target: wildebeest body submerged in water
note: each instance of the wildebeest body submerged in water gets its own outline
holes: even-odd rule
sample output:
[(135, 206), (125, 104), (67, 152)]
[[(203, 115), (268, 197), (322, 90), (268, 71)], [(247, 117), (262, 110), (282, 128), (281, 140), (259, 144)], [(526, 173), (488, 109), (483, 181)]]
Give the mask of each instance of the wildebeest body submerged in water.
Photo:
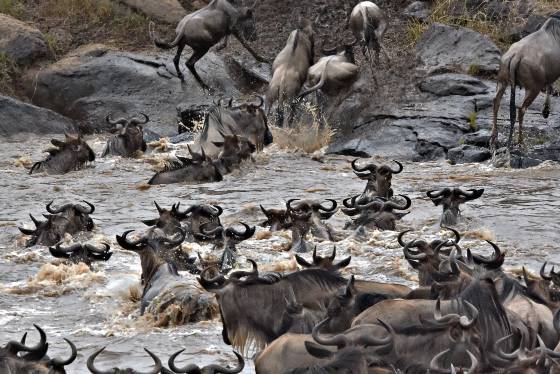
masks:
[(65, 141), (61, 141), (53, 138), (50, 142), (57, 148), (50, 148), (45, 151), (50, 154), (45, 160), (35, 163), (29, 171), (29, 174), (44, 171), (50, 174), (64, 174), (72, 171), (81, 169), (88, 162), (93, 162), (95, 159), (95, 153), (80, 135), (73, 135), (65, 134)]
[(147, 147), (143, 137), (143, 125), (149, 121), (149, 117), (145, 114), (141, 113), (144, 118), (139, 118), (136, 116), (128, 119), (123, 117), (122, 118), (112, 119), (110, 114), (106, 116), (106, 121), (115, 127), (110, 131), (114, 134), (109, 138), (101, 156), (104, 157), (108, 155), (116, 155), (126, 157), (130, 157), (134, 156), (136, 152), (140, 151), (145, 152)]

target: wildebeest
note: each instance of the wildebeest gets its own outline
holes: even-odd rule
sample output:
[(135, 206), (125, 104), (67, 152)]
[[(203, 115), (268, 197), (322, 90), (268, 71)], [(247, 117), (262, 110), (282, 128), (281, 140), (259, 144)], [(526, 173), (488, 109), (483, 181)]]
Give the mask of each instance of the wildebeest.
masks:
[(8, 342), (5, 346), (0, 348), (0, 372), (3, 374), (66, 374), (65, 367), (71, 364), (77, 358), (77, 350), (74, 344), (70, 340), (63, 338), (71, 348), (71, 356), (67, 359), (54, 358), (52, 359), (47, 356), (48, 346), (46, 334), (39, 326), (34, 324), (40, 335), (40, 340), (35, 346), (31, 347), (25, 345), (27, 333), (24, 334), (20, 342), (14, 341)]
[[(156, 317), (167, 308), (172, 308), (174, 304), (180, 311), (177, 323), (193, 322), (210, 319), (214, 316), (216, 310), (210, 295), (200, 292), (194, 284), (178, 274), (176, 266), (172, 263), (165, 261), (157, 255), (152, 243), (147, 241), (145, 237), (130, 241), (128, 235), (133, 231), (129, 230), (115, 237), (118, 243), (123, 249), (134, 251), (140, 255), (142, 270), (142, 277), (144, 284), (141, 300), (141, 315), (147, 311)], [(168, 238), (166, 240), (177, 244), (184, 239), (184, 233), (180, 239)]]
[(328, 271), (337, 271), (345, 267), (349, 264), (351, 260), (351, 256), (348, 257), (342, 260), (335, 264), (336, 250), (336, 246), (334, 247), (332, 252), (329, 257), (324, 257), (317, 255), (317, 247), (315, 246), (312, 257), (312, 263), (310, 263), (300, 256), (296, 254), (295, 255), (296, 262), (301, 266), (305, 268), (321, 268)]
[(540, 280), (532, 279), (528, 277), (524, 268), (523, 269), (523, 274), (528, 296), (540, 303), (548, 306), (551, 310), (555, 311), (560, 309), (560, 292), (552, 288), (551, 281), (553, 281), (554, 277), (558, 277), (558, 274), (554, 272), (554, 266), (550, 271), (548, 275), (544, 272), (548, 262), (544, 262), (540, 270)]
[(212, 0), (208, 5), (184, 17), (179, 23), (176, 29), (176, 38), (171, 42), (166, 42), (158, 39), (153, 29), (154, 25), (150, 23), (150, 35), (156, 46), (165, 49), (177, 48), (177, 53), (173, 60), (178, 77), (184, 82), (184, 77), (179, 66), (180, 57), (185, 46), (190, 46), (193, 50), (193, 54), (186, 63), (187, 67), (201, 86), (205, 89), (210, 89), (202, 80), (195, 69), (196, 62), (202, 58), (212, 46), (230, 35), (234, 36), (251, 54), (258, 61), (267, 62), (264, 58), (260, 57), (249, 45), (246, 41), (255, 41), (257, 37), (253, 7), (256, 3), (251, 7), (236, 7), (226, 0)]
[(67, 247), (62, 247), (59, 242), (55, 247), (50, 247), (49, 250), (54, 257), (67, 259), (70, 262), (78, 264), (77, 263), (81, 262), (89, 266), (96, 261), (108, 261), (113, 254), (110, 250), (110, 246), (104, 242), (103, 248), (98, 248), (90, 244), (83, 244), (77, 243)]
[(236, 355), (238, 361), (238, 365), (234, 368), (226, 368), (222, 366), (215, 364), (208, 365), (201, 368), (195, 364), (189, 364), (183, 367), (178, 367), (175, 363), (175, 359), (185, 350), (182, 349), (172, 355), (169, 359), (168, 364), (171, 370), (175, 373), (200, 374), (234, 374), (239, 373), (244, 369), (245, 363), (243, 358), (238, 352), (234, 351), (235, 357)]
[(191, 155), (191, 159), (179, 157), (176, 162), (170, 164), (163, 170), (156, 173), (147, 183), (151, 185), (181, 183), (209, 183), (222, 181), (223, 177), (211, 158), (206, 155), (202, 147), (201, 153), (194, 152), (189, 148)]
[(337, 210), (337, 202), (331, 198), (325, 201), (332, 203), (329, 208), (322, 203), (314, 200), (307, 200), (291, 199), (286, 202), (286, 211), (291, 220), (292, 242), (292, 249), (297, 252), (306, 252), (308, 249), (305, 240), (306, 234), (310, 231), (316, 238), (333, 241), (333, 230), (323, 222), (333, 216)]
[(207, 231), (212, 230), (216, 227), (222, 226), (220, 219), (220, 217), (223, 212), (223, 208), (218, 205), (202, 204), (193, 204), (183, 211), (180, 210), (180, 204), (177, 204), (175, 214), (184, 224), (187, 232), (187, 240), (192, 241), (196, 241), (198, 237), (204, 236), (202, 229), (203, 225)]
[(314, 52), (314, 35), (313, 26), (311, 22), (307, 20), (301, 27), (291, 32), (285, 46), (276, 57), (272, 67), (273, 75), (268, 88), (266, 96), (266, 105), (267, 114), (270, 114), (273, 103), (277, 102), (277, 110), (276, 125), (282, 127), (284, 123), (284, 109), (285, 105), (290, 105), (290, 114), (288, 120), (288, 125), (291, 126), (295, 113), (296, 103), (296, 98), (306, 80), (309, 67), (313, 64)]
[(234, 134), (235, 135), (230, 135), (222, 134), (223, 140), (222, 142), (214, 142), (214, 144), (222, 148), (217, 160), (214, 163), (215, 166), (222, 175), (228, 174), (240, 166), (241, 162), (250, 159), (252, 154), (256, 151), (256, 147), (247, 139)]
[(143, 372), (141, 373), (133, 369), (129, 368), (121, 369), (116, 367), (106, 370), (97, 369), (94, 362), (98, 355), (104, 351), (106, 347), (103, 347), (95, 352), (88, 358), (87, 363), (87, 367), (89, 371), (93, 374), (159, 374), (160, 372), (165, 373), (161, 360), (156, 355), (145, 348), (144, 349), (150, 356), (154, 362), (154, 368), (148, 372)]
[(267, 209), (260, 205), (261, 211), (263, 212), (267, 219), (261, 223), (261, 227), (269, 227), (269, 231), (277, 231), (286, 230), (290, 228), (291, 224), (290, 217), (287, 213), (287, 209)]
[(379, 66), (379, 55), (381, 50), (389, 62), (389, 58), (381, 42), (387, 28), (387, 21), (384, 13), (375, 3), (368, 1), (362, 1), (353, 8), (348, 21), (348, 25), (355, 37), (362, 45), (362, 51), (364, 56), (370, 65), (373, 80), (377, 85), (377, 80), (375, 76), (373, 64), (373, 53), (375, 50), (376, 56), (376, 62)]
[(90, 215), (94, 213), (95, 209), (94, 205), (84, 200), (89, 207), (85, 207), (78, 204), (66, 204), (58, 208), (52, 208), (53, 200), (45, 206), (50, 215), (43, 215), (48, 221), (39, 221), (30, 214), (31, 219), (35, 225), (35, 229), (29, 229), (18, 227), (21, 232), (26, 235), (31, 235), (31, 238), (27, 241), (26, 246), (41, 245), (52, 246), (61, 241), (66, 233), (71, 235), (81, 231), (90, 231), (95, 227)]
[(352, 168), (354, 172), (360, 179), (367, 180), (366, 186), (362, 196), (369, 197), (381, 197), (389, 200), (393, 195), (393, 189), (391, 188), (393, 175), (401, 173), (403, 169), (403, 166), (399, 161), (393, 160), (399, 168), (393, 169), (387, 165), (383, 165), (379, 166), (373, 163), (369, 163), (361, 167), (356, 164), (358, 159), (352, 160)]
[[(497, 141), (497, 118), (500, 104), (504, 93), (507, 87), (511, 86), (510, 109), (510, 122), (508, 142), (508, 148), (511, 148), (516, 116), (519, 116), (519, 131), (518, 140), (519, 144), (523, 144), (523, 136), (522, 129), (525, 112), (542, 90), (546, 90), (546, 99), (542, 112), (543, 118), (548, 118), (550, 111), (550, 96), (553, 91), (552, 85), (560, 76), (560, 67), (557, 63), (560, 59), (560, 12), (556, 12), (544, 23), (540, 29), (512, 45), (502, 58), (498, 75), (497, 93), (494, 99), (493, 122), (491, 145), (495, 150)], [(517, 114), (515, 99), (517, 86), (525, 87), (525, 95), (524, 100)]]
[(149, 121), (149, 117), (145, 113), (140, 113), (144, 118), (139, 118), (135, 116), (131, 118), (126, 118), (122, 117), (117, 119), (112, 119), (110, 113), (106, 118), (107, 122), (115, 127), (111, 130), (113, 134), (108, 140), (104, 150), (101, 156), (104, 157), (108, 155), (116, 155), (126, 157), (134, 156), (137, 151), (145, 152), (147, 148), (146, 143), (143, 138), (143, 129), (142, 125), (147, 123)]
[(468, 189), (466, 192), (459, 188), (445, 188), (441, 190), (432, 190), (427, 192), (427, 195), (436, 206), (442, 205), (443, 212), (440, 221), (440, 225), (445, 226), (452, 226), (458, 223), (460, 216), (460, 205), (478, 198), (483, 195), (484, 189)]
[(345, 42), (342, 51), (337, 54), (337, 47), (329, 49), (323, 49), (324, 56), (308, 69), (306, 86), (304, 91), (297, 97), (300, 99), (314, 92), (320, 92), (330, 97), (336, 96), (344, 89), (350, 86), (358, 78), (359, 69), (355, 63), (353, 51), (353, 46), (357, 40), (350, 42)]
[(45, 160), (34, 163), (28, 174), (44, 171), (50, 174), (63, 174), (80, 169), (88, 162), (93, 162), (95, 159), (95, 154), (83, 138), (79, 135), (73, 135), (65, 134), (65, 141), (54, 139), (50, 142), (57, 148), (50, 148), (46, 150), (49, 154)]
[(363, 227), (374, 227), (383, 230), (396, 230), (396, 222), (411, 212), (397, 212), (394, 210), (407, 210), (411, 205), (411, 199), (404, 195), (397, 195), (403, 198), (406, 202), (398, 204), (395, 199), (387, 201), (386, 199), (378, 197), (373, 198), (361, 197), (357, 195), (350, 199), (350, 203), (347, 198), (344, 203), (345, 207), (341, 209), (343, 213), (350, 216), (359, 216), (346, 224), (345, 229), (357, 229)]
[(207, 155), (213, 159), (217, 158), (222, 150), (222, 146), (215, 143), (222, 142), (225, 135), (235, 135), (247, 139), (259, 151), (273, 142), (273, 136), (268, 126), (267, 117), (262, 107), (264, 101), (262, 97), (258, 96), (258, 103), (248, 102), (233, 106), (231, 100), (227, 106), (223, 106), (218, 103), (212, 107), (205, 117), (204, 126), (196, 142), (195, 148), (200, 149), (204, 149)]

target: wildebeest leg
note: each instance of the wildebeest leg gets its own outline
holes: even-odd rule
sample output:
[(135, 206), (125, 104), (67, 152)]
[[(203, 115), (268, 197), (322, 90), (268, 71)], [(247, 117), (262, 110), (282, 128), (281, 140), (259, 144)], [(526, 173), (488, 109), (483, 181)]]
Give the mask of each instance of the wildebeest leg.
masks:
[(505, 91), (508, 85), (502, 82), (498, 82), (497, 87), (497, 92), (495, 97), (493, 101), (493, 123), (491, 136), (490, 141), (490, 147), (493, 151), (496, 149), (498, 133), (497, 126), (497, 118), (501, 101)]
[(318, 105), (319, 113), (319, 122), (320, 128), (324, 127), (326, 123), (326, 117), (325, 113), (326, 107), (327, 102), (326, 97), (322, 92), (316, 91), (317, 107)]
[(261, 56), (255, 51), (252, 48), (239, 34), (235, 33), (233, 33), (234, 36), (242, 45), (257, 61), (266, 63), (270, 63), (271, 62), (267, 59)]
[(291, 128), (295, 117), (295, 113), (299, 102), (299, 100), (295, 99), (297, 100), (292, 100), (290, 104), (290, 114), (288, 120), (288, 127)]
[(205, 84), (200, 77), (195, 69), (195, 65), (198, 60), (199, 60), (207, 53), (208, 49), (203, 49), (205, 50), (194, 50), (193, 54), (186, 63), (187, 67), (201, 86), (202, 88), (206, 90), (210, 90), (210, 87)]
[(553, 89), (551, 85), (548, 85), (546, 91), (546, 97), (542, 113), (543, 117), (543, 118), (547, 119), (549, 117), (550, 113), (550, 98), (553, 91)]
[(181, 71), (180, 68), (179, 64), (181, 55), (184, 49), (185, 45), (184, 43), (180, 43), (178, 46), (176, 54), (173, 60), (177, 75), (180, 80), (184, 82), (184, 76)]
[(220, 51), (227, 47), (228, 43), (229, 35), (226, 35), (222, 40), (222, 42), (217, 46), (216, 51)]
[(524, 100), (522, 105), (519, 109), (518, 111), (519, 123), (519, 127), (518, 142), (520, 145), (524, 142), (523, 141), (522, 127), (525, 113), (527, 109), (535, 99), (538, 96), (539, 92), (538, 90), (526, 90), (526, 92)]
[(284, 110), (283, 103), (281, 103), (279, 102), (277, 106), (276, 119), (276, 125), (279, 127), (283, 127), (284, 121)]

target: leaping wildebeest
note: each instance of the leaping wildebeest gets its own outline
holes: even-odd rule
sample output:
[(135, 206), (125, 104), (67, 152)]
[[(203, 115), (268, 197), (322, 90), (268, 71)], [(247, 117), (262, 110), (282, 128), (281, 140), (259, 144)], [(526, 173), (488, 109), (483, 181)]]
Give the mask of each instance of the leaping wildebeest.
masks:
[(205, 89), (209, 89), (198, 74), (194, 66), (209, 50), (213, 46), (230, 35), (234, 36), (257, 61), (268, 62), (255, 52), (246, 41), (255, 41), (257, 37), (255, 25), (254, 6), (248, 7), (236, 7), (226, 0), (212, 0), (208, 5), (184, 17), (179, 23), (176, 29), (176, 36), (173, 41), (167, 42), (159, 39), (155, 33), (154, 24), (150, 22), (150, 36), (157, 47), (164, 49), (171, 49), (177, 47), (177, 53), (173, 60), (178, 77), (184, 82), (184, 77), (179, 66), (180, 57), (185, 46), (190, 46), (193, 50), (193, 54), (186, 63), (187, 67), (201, 86)]
[[(560, 17), (560, 11), (557, 11), (544, 23), (540, 29), (512, 45), (502, 58), (498, 77), (497, 92), (494, 99), (493, 116), (493, 124), (491, 140), (491, 145), (495, 150), (497, 141), (497, 117), (502, 97), (507, 87), (511, 86), (510, 109), (510, 122), (508, 142), (508, 148), (511, 148), (516, 116), (519, 116), (519, 131), (518, 140), (519, 144), (523, 143), (522, 129), (525, 112), (542, 90), (546, 90), (546, 99), (542, 112), (543, 118), (548, 118), (550, 111), (550, 96), (553, 90), (552, 85), (560, 76)], [(526, 89), (523, 103), (516, 114), (515, 92), (518, 85)]]
[(117, 119), (112, 119), (111, 113), (107, 115), (106, 122), (114, 126), (111, 130), (113, 134), (108, 140), (105, 148), (100, 157), (104, 157), (110, 154), (126, 157), (131, 157), (138, 151), (146, 152), (147, 146), (143, 138), (143, 125), (149, 121), (149, 117), (145, 113), (140, 113), (144, 118), (139, 118), (135, 116), (131, 118), (126, 118), (122, 117)]
[(269, 85), (266, 97), (266, 105), (267, 114), (269, 114), (273, 103), (277, 102), (277, 114), (276, 125), (282, 127), (284, 122), (284, 105), (290, 104), (290, 114), (288, 120), (288, 125), (290, 126), (294, 118), (296, 103), (296, 98), (306, 80), (309, 67), (313, 64), (314, 50), (314, 32), (312, 22), (307, 19), (301, 27), (291, 32), (285, 46), (276, 57), (272, 67), (273, 75)]
[(387, 28), (387, 21), (384, 13), (375, 3), (368, 1), (362, 1), (355, 6), (352, 11), (349, 18), (348, 25), (350, 29), (356, 38), (362, 45), (362, 51), (364, 56), (370, 65), (373, 80), (377, 85), (377, 80), (375, 76), (373, 65), (373, 53), (375, 50), (376, 56), (376, 62), (379, 66), (379, 55), (381, 51), (389, 62), (389, 58), (381, 42)]

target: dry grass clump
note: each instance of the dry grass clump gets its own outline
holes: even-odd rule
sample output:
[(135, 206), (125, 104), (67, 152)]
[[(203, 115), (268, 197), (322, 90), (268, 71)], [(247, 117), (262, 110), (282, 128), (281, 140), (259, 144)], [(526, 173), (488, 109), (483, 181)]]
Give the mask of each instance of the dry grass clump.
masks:
[[(14, 95), (14, 85), (15, 81), (14, 77), (17, 75), (18, 71), (17, 67), (11, 59), (4, 53), (0, 53), (0, 94)], [(6, 0), (0, 0), (1, 2)]]

